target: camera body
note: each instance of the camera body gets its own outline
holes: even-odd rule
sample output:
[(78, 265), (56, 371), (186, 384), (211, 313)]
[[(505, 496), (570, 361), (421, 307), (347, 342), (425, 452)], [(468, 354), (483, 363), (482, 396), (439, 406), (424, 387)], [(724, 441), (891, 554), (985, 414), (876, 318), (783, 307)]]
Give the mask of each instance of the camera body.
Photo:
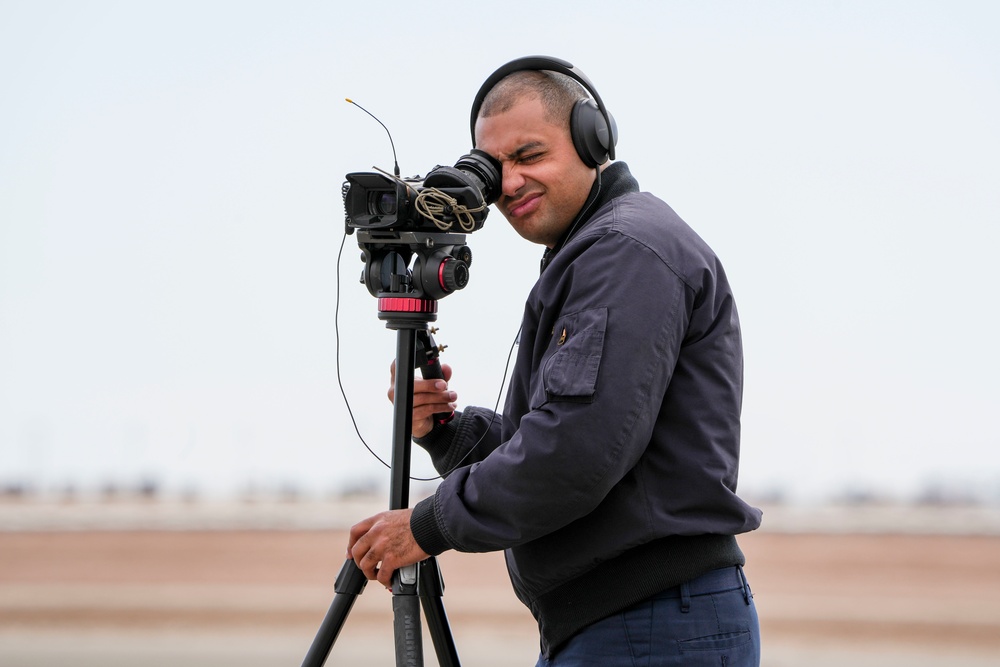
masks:
[(424, 179), (416, 178), (401, 179), (374, 172), (357, 172), (347, 174), (343, 190), (347, 233), (359, 228), (365, 230), (471, 232), (480, 229), (485, 222), (489, 205), (497, 199), (500, 193), (501, 173), (499, 164), (491, 155), (474, 148), (470, 153), (460, 158), (453, 167), (439, 166), (431, 170)]

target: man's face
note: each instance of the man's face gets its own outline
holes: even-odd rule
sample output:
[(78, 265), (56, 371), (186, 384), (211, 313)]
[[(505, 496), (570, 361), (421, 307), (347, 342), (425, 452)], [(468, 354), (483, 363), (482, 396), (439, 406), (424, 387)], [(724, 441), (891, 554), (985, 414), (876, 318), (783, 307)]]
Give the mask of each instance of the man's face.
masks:
[(536, 98), (522, 98), (511, 110), (488, 117), (480, 117), (476, 124), (476, 146), (499, 160), (502, 165), (502, 194), (495, 204), (515, 230), (524, 238), (533, 242), (553, 247), (571, 223), (586, 201), (595, 177), (595, 171), (584, 164), (574, 148), (567, 121), (558, 125), (547, 121), (541, 101)]

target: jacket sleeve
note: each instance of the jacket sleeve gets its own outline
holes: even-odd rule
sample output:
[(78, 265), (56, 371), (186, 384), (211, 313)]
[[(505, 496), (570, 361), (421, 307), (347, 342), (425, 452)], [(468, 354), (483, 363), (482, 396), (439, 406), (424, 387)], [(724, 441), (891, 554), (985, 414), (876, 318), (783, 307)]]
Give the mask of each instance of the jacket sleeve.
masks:
[(502, 416), (494, 411), (477, 407), (469, 407), (462, 411), (456, 411), (455, 418), (445, 425), (436, 427), (427, 435), (422, 438), (413, 438), (414, 442), (427, 451), (435, 468), (441, 475), (447, 477), (456, 467), (473, 463), (484, 458), (499, 445)]
[(650, 439), (687, 330), (692, 294), (684, 280), (655, 252), (634, 238), (610, 232), (582, 243), (559, 266), (552, 264), (531, 296), (548, 302), (529, 303), (529, 311), (551, 313), (554, 320), (540, 319), (538, 329), (522, 339), (534, 349), (529, 385), (515, 389), (526, 393), (528, 409), (509, 438), (479, 462), (456, 469), (414, 513), (429, 546), (467, 551), (487, 551), (512, 547), (553, 532), (592, 512), (641, 457)]
[[(436, 470), (446, 478), (461, 466), (469, 465), (483, 459), (500, 444), (500, 437), (502, 416), (492, 410), (476, 407), (469, 407), (462, 411), (456, 411), (455, 418), (447, 424), (436, 428), (423, 438), (414, 438), (414, 442), (427, 451)], [(434, 512), (433, 498), (429, 498), (415, 505), (411, 521), (411, 529), (417, 542), (425, 552), (431, 555), (437, 555), (453, 547), (439, 528)]]

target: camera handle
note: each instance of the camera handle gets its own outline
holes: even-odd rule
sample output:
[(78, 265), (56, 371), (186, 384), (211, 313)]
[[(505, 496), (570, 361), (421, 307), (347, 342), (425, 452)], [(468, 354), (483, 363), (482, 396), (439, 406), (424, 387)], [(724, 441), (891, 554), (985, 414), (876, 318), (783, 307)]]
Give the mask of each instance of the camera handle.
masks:
[[(393, 315), (398, 299), (380, 300), (380, 318), (387, 321), (386, 327), (397, 331), (396, 365), (390, 492), (390, 510), (408, 508), (413, 399), (413, 382), (417, 366), (425, 378), (442, 377), (434, 346), (425, 325), (436, 317), (436, 302), (423, 299), (405, 299), (416, 303), (398, 318)], [(444, 586), (437, 560), (433, 556), (420, 563), (396, 570), (392, 579), (396, 666), (423, 667), (423, 653), (420, 610), (422, 604), (440, 667), (459, 667), (460, 663), (442, 600)], [(335, 597), (303, 662), (301, 667), (322, 667), (355, 602), (367, 583), (366, 577), (352, 559), (347, 559), (342, 567), (335, 584)], [(417, 357), (418, 337), (423, 353)]]

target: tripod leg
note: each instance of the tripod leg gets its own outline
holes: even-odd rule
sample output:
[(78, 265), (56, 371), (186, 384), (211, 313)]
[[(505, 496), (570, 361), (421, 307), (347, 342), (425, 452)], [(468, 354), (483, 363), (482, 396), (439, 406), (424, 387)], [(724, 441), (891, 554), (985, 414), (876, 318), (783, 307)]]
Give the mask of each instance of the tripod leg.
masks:
[(347, 560), (339, 573), (335, 585), (335, 597), (302, 663), (302, 667), (322, 667), (326, 660), (330, 650), (338, 636), (354, 603), (365, 587), (367, 580), (363, 573), (352, 560)]
[(417, 584), (418, 570), (416, 565), (409, 565), (394, 572), (392, 590), (393, 594), (392, 603), (394, 615), (394, 635), (397, 667), (423, 667), (423, 652), (420, 619), (420, 601), (417, 594)]
[[(423, 658), (420, 613), (422, 603), (440, 667), (459, 667), (459, 661), (442, 602), (443, 585), (436, 561), (432, 558), (422, 563), (401, 568), (394, 573), (392, 584), (396, 657), (397, 667), (423, 667)], [(391, 470), (390, 509), (396, 510), (408, 508), (410, 453), (410, 441), (412, 430), (413, 388), (416, 354), (416, 331), (412, 321), (403, 319), (400, 323), (388, 322), (387, 327), (397, 329), (396, 375), (394, 389), (393, 452)], [(352, 560), (347, 560), (337, 580), (335, 598), (303, 662), (301, 667), (322, 667), (355, 601), (368, 580)], [(427, 576), (427, 583), (419, 581), (422, 576)]]
[(444, 588), (443, 581), (438, 563), (433, 556), (419, 564), (419, 596), (440, 667), (459, 667), (460, 663), (454, 639), (451, 633), (442, 599)]

